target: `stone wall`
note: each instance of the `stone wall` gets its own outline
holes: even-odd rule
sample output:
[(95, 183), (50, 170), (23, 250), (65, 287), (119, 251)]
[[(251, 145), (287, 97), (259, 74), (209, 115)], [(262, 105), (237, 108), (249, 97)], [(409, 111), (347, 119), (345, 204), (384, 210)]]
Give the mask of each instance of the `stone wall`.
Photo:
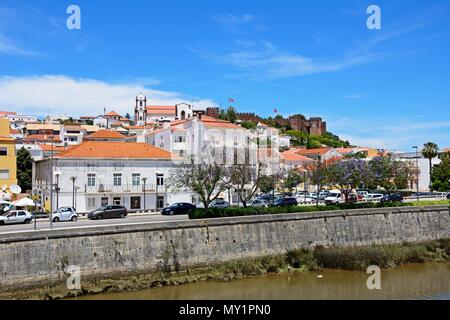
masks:
[(434, 206), (430, 207), (409, 207), (297, 214), (270, 215), (163, 223), (156, 223), (31, 232), (27, 233), (0, 235), (0, 288), (7, 289), (30, 286), (48, 285), (50, 281), (61, 282), (68, 276), (64, 273), (69, 265), (78, 265), (81, 269), (82, 277), (103, 276), (111, 276), (117, 274), (133, 274), (152, 271), (169, 266), (182, 268), (219, 263), (236, 258), (282, 253), (290, 249), (318, 246), (351, 246), (408, 242), (418, 242), (443, 238), (450, 238), (450, 213), (449, 206)]

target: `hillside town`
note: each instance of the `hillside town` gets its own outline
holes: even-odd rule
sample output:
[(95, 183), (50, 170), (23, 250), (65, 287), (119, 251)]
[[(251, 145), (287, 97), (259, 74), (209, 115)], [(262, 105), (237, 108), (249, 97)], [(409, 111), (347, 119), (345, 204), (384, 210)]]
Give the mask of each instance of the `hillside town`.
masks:
[[(174, 203), (208, 204), (213, 200), (221, 199), (232, 206), (240, 206), (261, 193), (263, 188), (259, 181), (271, 176), (279, 182), (271, 187), (273, 192), (291, 193), (301, 191), (312, 193), (321, 191), (318, 184), (314, 182), (313, 173), (319, 167), (356, 159), (365, 162), (384, 157), (388, 157), (407, 164), (413, 169), (401, 189), (413, 192), (430, 192), (430, 171), (433, 166), (439, 165), (444, 155), (449, 153), (450, 149), (444, 148), (431, 157), (427, 157), (416, 147), (415, 151), (402, 153), (365, 146), (352, 146), (349, 141), (344, 142), (327, 131), (327, 123), (319, 117), (307, 119), (300, 114), (284, 118), (280, 116), (265, 119), (252, 113), (238, 113), (231, 107), (224, 111), (214, 107), (198, 110), (186, 103), (169, 106), (148, 105), (146, 96), (141, 94), (136, 97), (130, 112), (122, 115), (112, 110), (103, 110), (103, 114), (82, 116), (78, 118), (64, 115), (47, 117), (43, 119), (10, 111), (0, 111), (0, 183), (3, 201), (19, 201), (24, 198), (30, 200), (27, 204), (48, 212), (64, 207), (76, 208), (77, 212), (88, 212), (102, 206), (117, 205), (133, 211), (160, 210)], [(242, 163), (251, 166), (249, 177), (240, 190), (236, 181), (212, 186), (217, 192), (206, 201), (186, 180), (183, 186), (171, 176), (179, 174), (182, 166), (219, 164), (223, 168), (233, 166), (238, 158), (243, 158)], [(27, 168), (21, 170), (24, 154), (30, 154), (31, 177), (25, 178)], [(284, 182), (290, 179), (292, 171), (301, 177), (288, 185)], [(20, 184), (20, 194), (13, 191)]]

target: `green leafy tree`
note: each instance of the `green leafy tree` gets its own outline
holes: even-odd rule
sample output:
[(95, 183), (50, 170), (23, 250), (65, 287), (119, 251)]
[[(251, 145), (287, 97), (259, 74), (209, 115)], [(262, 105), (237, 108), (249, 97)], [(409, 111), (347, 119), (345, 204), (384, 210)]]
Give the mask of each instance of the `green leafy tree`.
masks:
[(257, 124), (251, 121), (244, 121), (240, 124), (243, 128), (248, 129), (255, 129)]
[(30, 190), (32, 189), (32, 166), (33, 160), (28, 150), (23, 147), (17, 152), (17, 177), (19, 186), (21, 187), (23, 191)]
[(436, 191), (443, 192), (450, 191), (450, 155), (448, 154), (442, 158), (442, 162), (440, 164), (433, 167), (431, 177), (431, 190)]
[(436, 144), (432, 142), (428, 142), (424, 144), (422, 151), (422, 155), (429, 160), (429, 165), (430, 179), (431, 181), (432, 165), (432, 159), (438, 156), (439, 152), (439, 148), (438, 148), (437, 144)]
[(276, 178), (272, 177), (274, 176), (264, 175), (266, 176), (262, 176), (260, 180), (259, 187), (260, 191), (265, 194), (268, 194), (274, 190)]
[(218, 198), (222, 192), (226, 190), (226, 184), (224, 180), (226, 173), (224, 167), (219, 164), (208, 162), (202, 157), (198, 162), (193, 157), (190, 163), (183, 164), (172, 170), (169, 177), (168, 182), (168, 187), (178, 190), (191, 190), (198, 195), (205, 208), (209, 207), (210, 203)]
[(387, 156), (385, 157), (377, 157), (369, 161), (369, 185), (374, 186), (380, 186), (390, 193), (393, 191), (397, 191), (403, 189), (407, 189), (410, 181), (416, 180), (417, 173), (410, 162), (400, 161), (391, 156)]
[(280, 186), (284, 192), (286, 189), (289, 193), (290, 192), (297, 187), (300, 183), (304, 182), (304, 175), (297, 170), (295, 169), (290, 169), (288, 170), (283, 170), (283, 172), (281, 172), (281, 182)]

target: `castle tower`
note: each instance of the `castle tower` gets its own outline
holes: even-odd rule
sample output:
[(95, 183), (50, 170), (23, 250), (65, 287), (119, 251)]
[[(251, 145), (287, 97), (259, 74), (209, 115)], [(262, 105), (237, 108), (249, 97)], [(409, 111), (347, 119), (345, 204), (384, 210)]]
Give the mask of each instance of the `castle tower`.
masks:
[(135, 115), (135, 124), (139, 126), (146, 125), (147, 113), (147, 101), (146, 97), (142, 94), (141, 94), (136, 98)]

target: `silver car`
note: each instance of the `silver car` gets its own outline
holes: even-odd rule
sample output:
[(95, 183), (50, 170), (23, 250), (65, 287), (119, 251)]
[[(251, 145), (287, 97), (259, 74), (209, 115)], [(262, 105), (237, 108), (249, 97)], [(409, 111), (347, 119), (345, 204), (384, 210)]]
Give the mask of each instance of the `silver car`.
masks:
[(70, 221), (75, 222), (78, 220), (78, 215), (74, 208), (70, 207), (63, 207), (56, 210), (58, 211), (53, 212), (50, 219), (54, 222)]
[(265, 200), (261, 199), (255, 199), (251, 201), (248, 204), (249, 207), (267, 207), (269, 206), (269, 202)]
[(214, 200), (210, 205), (209, 207), (212, 208), (226, 208), (230, 207), (230, 203), (224, 200)]
[(32, 221), (32, 216), (28, 211), (22, 210), (12, 210), (14, 211), (9, 211), (0, 215), (0, 225), (12, 224), (29, 223)]

